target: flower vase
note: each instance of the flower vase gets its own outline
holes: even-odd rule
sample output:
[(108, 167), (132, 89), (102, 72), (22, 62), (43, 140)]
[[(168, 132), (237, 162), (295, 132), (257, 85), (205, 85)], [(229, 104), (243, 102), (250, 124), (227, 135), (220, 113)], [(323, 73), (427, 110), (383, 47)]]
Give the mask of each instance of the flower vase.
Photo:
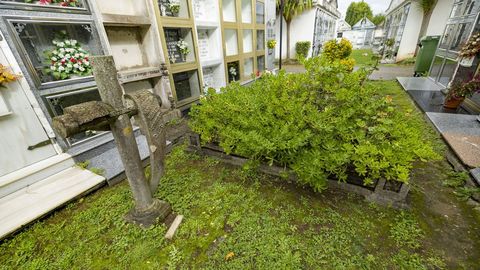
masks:
[(448, 109), (457, 109), (460, 105), (465, 99), (465, 97), (457, 97), (453, 96), (449, 98), (447, 98), (445, 99), (444, 104), (443, 106)]
[(186, 60), (187, 56), (186, 54), (181, 54), (182, 62), (186, 62), (187, 58)]

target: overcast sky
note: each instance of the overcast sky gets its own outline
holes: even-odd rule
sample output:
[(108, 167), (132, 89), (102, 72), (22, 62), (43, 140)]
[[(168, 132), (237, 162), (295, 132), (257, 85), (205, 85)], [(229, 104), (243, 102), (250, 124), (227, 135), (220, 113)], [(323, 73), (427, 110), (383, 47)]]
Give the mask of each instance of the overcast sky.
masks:
[[(378, 13), (384, 13), (385, 11), (388, 7), (391, 1), (389, 0), (364, 0), (364, 2), (367, 2), (370, 6), (371, 7), (374, 14), (374, 15)], [(351, 2), (358, 2), (362, 0), (338, 0), (339, 10), (342, 14), (342, 17), (345, 17), (346, 11)]]

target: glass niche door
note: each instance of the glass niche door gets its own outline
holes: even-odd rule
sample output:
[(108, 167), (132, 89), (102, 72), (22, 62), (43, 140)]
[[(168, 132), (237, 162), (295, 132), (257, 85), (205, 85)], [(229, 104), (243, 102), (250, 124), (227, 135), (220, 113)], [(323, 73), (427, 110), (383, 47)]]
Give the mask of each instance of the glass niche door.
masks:
[(455, 0), (450, 16), (448, 20), (429, 73), (431, 79), (445, 87), (447, 87), (457, 71), (459, 51), (473, 33), (479, 31), (478, 20), (478, 13), (480, 10), (480, 1), (470, 0)]

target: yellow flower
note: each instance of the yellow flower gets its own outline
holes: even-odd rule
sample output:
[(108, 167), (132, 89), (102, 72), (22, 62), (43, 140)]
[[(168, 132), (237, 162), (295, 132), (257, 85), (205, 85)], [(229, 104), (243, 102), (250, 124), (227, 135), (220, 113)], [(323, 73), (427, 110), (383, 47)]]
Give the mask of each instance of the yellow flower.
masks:
[(388, 103), (392, 103), (393, 99), (392, 96), (388, 95), (386, 97), (386, 102)]
[(233, 258), (235, 256), (234, 252), (230, 252), (225, 256), (225, 260), (229, 260)]

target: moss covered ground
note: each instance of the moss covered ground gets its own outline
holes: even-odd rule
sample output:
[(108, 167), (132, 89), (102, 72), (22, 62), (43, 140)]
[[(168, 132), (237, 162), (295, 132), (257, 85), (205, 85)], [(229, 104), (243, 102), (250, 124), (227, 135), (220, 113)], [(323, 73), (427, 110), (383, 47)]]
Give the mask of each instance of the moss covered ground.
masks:
[[(410, 209), (399, 210), (366, 202), (362, 197), (330, 189), (320, 194), (310, 190), (250, 171), (226, 166), (212, 159), (186, 153), (180, 145), (169, 156), (167, 162), (167, 174), (162, 180), (157, 196), (170, 202), (176, 212), (186, 216), (172, 242), (164, 239), (166, 228), (161, 225), (145, 230), (124, 222), (123, 216), (132, 206), (131, 194), (125, 182), (112, 187), (104, 188), (68, 206), (0, 244), (0, 269), (303, 269), (480, 269), (480, 216), (476, 210), (454, 195), (453, 190), (441, 184), (453, 176), (448, 163), (443, 160), (416, 166), (411, 178), (412, 188), (409, 200)], [(381, 94), (392, 96), (401, 111), (418, 114), (419, 122), (424, 120), (408, 97), (395, 82), (374, 82), (382, 87)], [(443, 143), (431, 129), (424, 139), (436, 141), (438, 151), (444, 151)]]

